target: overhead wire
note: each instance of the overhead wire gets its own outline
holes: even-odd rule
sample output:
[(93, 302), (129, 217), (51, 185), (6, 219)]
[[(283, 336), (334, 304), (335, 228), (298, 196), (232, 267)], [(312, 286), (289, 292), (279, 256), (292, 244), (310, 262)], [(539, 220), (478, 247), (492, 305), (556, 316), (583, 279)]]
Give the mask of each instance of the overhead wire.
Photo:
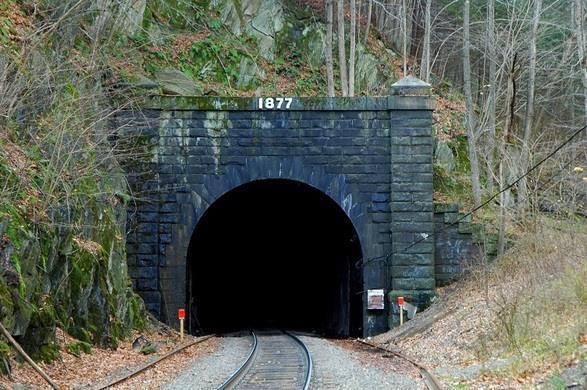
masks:
[[(434, 233), (435, 234), (441, 233), (468, 218), (481, 209), (487, 206), (496, 198), (505, 191), (509, 190), (552, 157), (568, 144), (576, 137), (587, 128), (587, 125), (576, 130), (573, 134), (560, 144), (547, 155), (529, 169), (522, 175), (512, 182), (494, 194), (481, 204), (461, 216)], [(371, 258), (364, 261), (361, 259), (357, 261), (356, 266), (357, 268), (361, 266), (363, 267), (370, 263), (383, 260), (383, 261), (386, 266), (391, 256), (398, 254), (405, 254), (408, 250), (421, 243), (427, 240), (433, 234), (426, 234), (419, 239), (413, 242), (398, 252), (391, 251), (384, 255)], [(565, 166), (552, 177), (555, 177), (567, 167)]]

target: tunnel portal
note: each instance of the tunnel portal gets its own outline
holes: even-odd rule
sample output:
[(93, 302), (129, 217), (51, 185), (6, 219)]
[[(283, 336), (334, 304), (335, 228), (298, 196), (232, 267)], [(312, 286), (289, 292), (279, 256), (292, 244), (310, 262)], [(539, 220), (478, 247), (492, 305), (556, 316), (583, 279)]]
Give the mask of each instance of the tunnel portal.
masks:
[[(377, 335), (400, 321), (392, 305), (398, 295), (424, 308), (433, 296), (438, 271), (443, 275), (454, 273), (455, 264), (434, 263), (433, 145), (432, 112), (434, 104), (429, 85), (409, 76), (392, 85), (389, 96), (344, 98), (314, 97), (287, 98), (290, 103), (268, 107), (264, 103), (277, 97), (157, 96), (146, 99), (140, 110), (121, 110), (112, 120), (118, 130), (112, 140), (121, 144), (120, 151), (134, 144), (138, 151), (121, 160), (133, 197), (129, 205), (127, 232), (127, 260), (133, 287), (153, 316), (178, 330), (178, 310), (192, 311), (191, 332), (217, 331), (224, 327), (281, 324), (336, 334)], [(360, 273), (351, 267), (356, 258), (362, 258)], [(252, 288), (247, 280), (256, 279), (258, 287)]]
[(362, 256), (361, 244), (352, 223), (339, 205), (321, 191), (301, 182), (281, 179), (264, 179), (242, 185), (228, 192), (211, 205), (197, 224), (188, 249), (187, 263), (189, 330), (195, 334), (230, 331), (253, 328), (283, 328), (317, 332), (331, 336), (362, 336), (362, 282), (361, 267), (355, 266)]

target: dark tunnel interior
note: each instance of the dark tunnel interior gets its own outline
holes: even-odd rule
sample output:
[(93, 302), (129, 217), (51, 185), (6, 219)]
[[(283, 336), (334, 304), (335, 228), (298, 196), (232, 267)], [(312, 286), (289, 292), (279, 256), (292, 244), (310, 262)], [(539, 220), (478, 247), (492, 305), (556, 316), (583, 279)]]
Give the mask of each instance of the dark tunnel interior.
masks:
[(241, 186), (227, 193), (211, 205), (197, 224), (189, 246), (187, 263), (189, 331), (193, 334), (230, 332), (245, 329), (273, 328), (309, 331), (335, 337), (358, 336), (362, 334), (362, 271), (355, 266), (363, 251), (353, 225), (342, 209), (329, 197), (313, 187), (292, 180), (270, 179), (255, 181)]

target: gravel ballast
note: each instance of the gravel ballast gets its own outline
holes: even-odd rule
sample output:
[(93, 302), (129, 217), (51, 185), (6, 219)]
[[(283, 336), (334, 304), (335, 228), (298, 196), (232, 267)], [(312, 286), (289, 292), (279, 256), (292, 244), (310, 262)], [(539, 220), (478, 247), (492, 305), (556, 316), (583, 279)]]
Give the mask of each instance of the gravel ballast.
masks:
[(315, 389), (368, 389), (372, 390), (383, 389), (421, 389), (425, 388), (422, 381), (402, 373), (394, 372), (393, 368), (385, 369), (372, 365), (368, 360), (359, 359), (352, 351), (341, 347), (326, 339), (302, 336), (302, 341), (306, 344), (312, 355), (314, 370), (310, 388)]
[[(397, 362), (377, 354), (366, 352), (359, 346), (355, 348), (351, 341), (345, 342), (336, 341), (310, 336), (299, 336), (311, 353), (313, 362), (313, 374), (310, 389), (367, 389), (371, 390), (384, 389), (426, 389), (425, 385), (408, 363), (407, 368), (403, 366), (404, 362)], [(214, 352), (194, 360), (186, 370), (162, 388), (169, 390), (190, 389), (215, 389), (225, 381), (242, 363), (250, 351), (252, 340), (250, 336), (244, 335), (240, 337), (225, 337), (218, 339), (217, 348)]]
[(234, 337), (227, 336), (219, 339), (218, 348), (212, 353), (195, 360), (191, 363), (185, 371), (161, 388), (168, 390), (199, 389), (214, 389), (220, 386), (244, 361), (248, 355), (252, 346), (252, 339), (250, 336)]

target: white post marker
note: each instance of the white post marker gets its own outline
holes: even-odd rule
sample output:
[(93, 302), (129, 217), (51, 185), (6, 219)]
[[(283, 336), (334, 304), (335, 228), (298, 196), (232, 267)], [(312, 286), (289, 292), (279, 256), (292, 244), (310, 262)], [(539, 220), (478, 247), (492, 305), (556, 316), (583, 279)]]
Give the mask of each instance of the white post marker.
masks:
[(403, 325), (403, 312), (404, 302), (404, 297), (401, 297), (401, 296), (397, 298), (397, 302), (399, 307), (400, 315), (400, 326)]
[(180, 322), (180, 337), (182, 341), (184, 337), (184, 327), (185, 313), (185, 309), (179, 309), (178, 312), (178, 318)]

